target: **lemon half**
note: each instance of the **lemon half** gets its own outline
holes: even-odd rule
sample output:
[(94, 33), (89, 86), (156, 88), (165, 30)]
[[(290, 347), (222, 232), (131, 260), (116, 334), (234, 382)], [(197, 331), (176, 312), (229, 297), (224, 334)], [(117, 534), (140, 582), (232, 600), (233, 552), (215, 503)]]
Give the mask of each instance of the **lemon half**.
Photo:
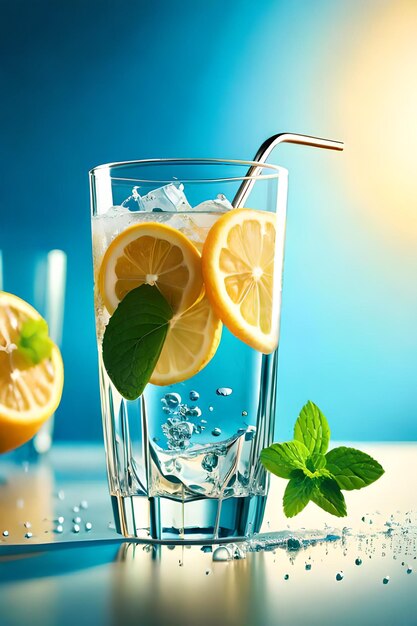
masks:
[(57, 346), (53, 346), (51, 356), (36, 365), (30, 365), (16, 350), (21, 327), (29, 319), (41, 319), (40, 315), (33, 307), (14, 295), (0, 291), (0, 453), (8, 451), (21, 445), (33, 437), (42, 425), (55, 411), (60, 401), (63, 387), (64, 373), (61, 355)]

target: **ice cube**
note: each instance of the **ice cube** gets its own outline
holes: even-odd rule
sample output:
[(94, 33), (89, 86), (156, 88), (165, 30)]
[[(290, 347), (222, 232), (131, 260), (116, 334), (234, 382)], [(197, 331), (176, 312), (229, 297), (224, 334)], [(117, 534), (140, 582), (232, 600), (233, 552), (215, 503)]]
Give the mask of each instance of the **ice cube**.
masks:
[(140, 210), (148, 212), (167, 212), (188, 211), (192, 209), (184, 193), (184, 185), (181, 183), (170, 183), (166, 185), (150, 192), (144, 196), (140, 196), (136, 188), (134, 188), (133, 192), (138, 197), (134, 198), (137, 200)]
[(203, 202), (196, 206), (191, 210), (201, 212), (222, 211), (229, 210), (233, 208), (231, 204), (226, 197), (222, 194), (218, 194), (215, 200), (208, 200)]

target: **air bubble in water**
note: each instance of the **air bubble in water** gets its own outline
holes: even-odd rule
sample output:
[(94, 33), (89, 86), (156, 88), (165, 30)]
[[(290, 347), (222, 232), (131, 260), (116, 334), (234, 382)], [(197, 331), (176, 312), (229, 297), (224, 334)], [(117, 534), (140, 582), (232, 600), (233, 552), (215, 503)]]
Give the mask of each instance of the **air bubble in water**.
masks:
[(244, 410), (243, 410), (241, 414), (242, 416), (246, 417), (248, 414), (248, 412)]
[(220, 396), (228, 396), (232, 394), (232, 389), (230, 388), (225, 387), (221, 387), (216, 389), (216, 394)]
[(189, 397), (192, 402), (196, 402), (199, 398), (200, 396), (198, 392), (194, 390), (193, 390), (189, 392)]
[(221, 431), (222, 432), (220, 428), (216, 427), (212, 429), (212, 435), (216, 437), (221, 435)]
[(187, 407), (184, 413), (185, 416), (188, 417), (200, 417), (202, 414), (202, 412), (200, 408), (196, 406), (192, 407)]
[(210, 472), (217, 467), (218, 463), (218, 456), (213, 453), (209, 453), (204, 456), (202, 461), (201, 464), (202, 467), (205, 471)]
[(185, 421), (181, 421), (177, 418), (168, 418), (166, 423), (162, 425), (162, 429), (167, 439), (169, 449), (185, 449), (189, 444), (194, 430), (194, 426), (192, 423)]
[(164, 398), (168, 407), (174, 408), (178, 406), (181, 402), (181, 396), (177, 393), (169, 393), (164, 396)]

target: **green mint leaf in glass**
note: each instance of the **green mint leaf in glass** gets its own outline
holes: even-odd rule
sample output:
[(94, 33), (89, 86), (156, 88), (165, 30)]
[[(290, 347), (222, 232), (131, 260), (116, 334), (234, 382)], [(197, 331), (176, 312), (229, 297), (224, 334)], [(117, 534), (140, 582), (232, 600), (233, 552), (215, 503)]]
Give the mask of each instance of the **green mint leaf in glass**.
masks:
[(45, 359), (50, 357), (54, 345), (48, 334), (48, 327), (47, 322), (41, 318), (39, 319), (29, 319), (23, 323), (17, 344), (17, 351), (26, 361), (32, 365), (37, 365)]
[(348, 447), (338, 447), (330, 451), (326, 454), (327, 468), (334, 477), (341, 489), (348, 490), (360, 489), (369, 485), (378, 479), (384, 472), (382, 466), (374, 459), (369, 455), (359, 450)]
[(327, 512), (338, 517), (343, 517), (347, 515), (346, 503), (343, 495), (335, 479), (329, 477), (326, 477), (315, 480), (315, 487), (311, 495), (311, 499), (314, 503)]
[(298, 441), (291, 441), (289, 442), (273, 444), (267, 448), (263, 449), (260, 455), (260, 459), (265, 468), (272, 473), (282, 478), (291, 478), (294, 470), (305, 468), (305, 462), (308, 456), (308, 451), (304, 444)]
[(104, 365), (111, 380), (121, 395), (129, 400), (135, 400), (141, 395), (152, 374), (160, 355), (168, 331), (169, 323), (172, 317), (172, 309), (157, 287), (144, 284), (130, 291), (120, 303), (110, 319), (104, 334), (102, 348)]
[(290, 479), (285, 490), (283, 500), (283, 506), (286, 517), (293, 517), (302, 511), (311, 499), (311, 495), (314, 489), (314, 480), (305, 476), (301, 471), (297, 471), (294, 477)]
[(312, 455), (317, 453), (325, 454), (328, 448), (330, 437), (330, 429), (327, 420), (319, 408), (313, 402), (308, 401), (301, 410), (294, 428), (294, 439), (303, 443)]

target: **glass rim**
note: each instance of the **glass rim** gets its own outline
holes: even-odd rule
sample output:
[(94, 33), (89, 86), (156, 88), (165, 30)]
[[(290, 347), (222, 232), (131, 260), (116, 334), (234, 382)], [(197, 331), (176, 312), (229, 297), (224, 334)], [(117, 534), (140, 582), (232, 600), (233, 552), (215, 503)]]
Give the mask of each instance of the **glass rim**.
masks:
[[(215, 158), (157, 158), (153, 159), (146, 159), (107, 163), (95, 167), (88, 171), (91, 178), (107, 174), (111, 180), (117, 181), (136, 182), (148, 184), (166, 184), (172, 182), (176, 179), (170, 178), (150, 179), (140, 178), (120, 177), (112, 175), (112, 170), (127, 167), (155, 165), (181, 164), (190, 165), (194, 164), (207, 165), (217, 165), (221, 164), (248, 167), (246, 174), (241, 176), (219, 177), (189, 179), (181, 178), (180, 182), (189, 184), (196, 183), (251, 181), (277, 179), (288, 176), (288, 170), (281, 166), (253, 161)], [(272, 173), (250, 173), (251, 168), (259, 168), (269, 170)]]

